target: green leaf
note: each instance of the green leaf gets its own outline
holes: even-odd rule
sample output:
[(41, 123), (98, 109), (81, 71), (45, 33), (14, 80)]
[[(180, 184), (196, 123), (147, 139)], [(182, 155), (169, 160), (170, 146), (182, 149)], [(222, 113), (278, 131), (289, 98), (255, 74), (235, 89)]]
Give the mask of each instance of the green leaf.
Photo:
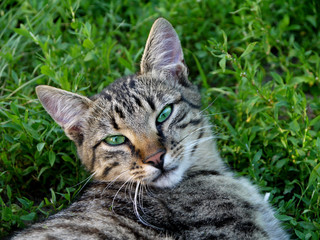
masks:
[(317, 164), (315, 168), (312, 171), (309, 177), (308, 186), (310, 186), (314, 184), (317, 184), (318, 182), (319, 181), (315, 181), (318, 177), (320, 180), (320, 163), (318, 164)]
[(44, 200), (46, 205), (49, 206), (53, 204), (48, 200), (49, 199), (45, 197)]
[(38, 143), (37, 145), (37, 149), (40, 153), (42, 151), (45, 145), (45, 143)]
[(8, 207), (4, 206), (6, 207), (2, 208), (2, 212), (1, 210), (2, 216), (2, 220), (7, 221), (8, 221), (12, 219), (12, 209)]
[(74, 29), (78, 29), (80, 26), (79, 22), (77, 21), (75, 21), (71, 23), (71, 27)]
[(25, 37), (30, 37), (30, 34), (28, 30), (27, 30), (23, 24), (20, 24), (20, 28), (14, 28), (14, 32), (16, 32), (16, 33)]
[(299, 225), (305, 229), (312, 230), (316, 230), (316, 228), (312, 222), (300, 221), (302, 222), (298, 222)]
[(84, 59), (85, 62), (90, 61), (94, 59), (95, 59), (95, 53), (94, 55), (93, 51), (91, 51), (87, 53)]
[(296, 235), (301, 239), (305, 239), (305, 234), (302, 232), (298, 230), (294, 230)]
[(17, 196), (17, 200), (22, 204), (23, 208), (28, 209), (32, 206), (32, 202), (28, 200), (27, 200), (24, 198), (18, 198)]
[(63, 155), (62, 158), (64, 161), (73, 163), (74, 161), (71, 157), (67, 155)]
[(289, 86), (293, 86), (301, 83), (312, 83), (314, 82), (314, 78), (310, 76), (295, 76), (297, 77), (293, 77), (290, 81), (290, 82)]
[(300, 130), (300, 126), (296, 120), (293, 120), (293, 121), (289, 123), (289, 129), (294, 132), (296, 133)]
[(3, 128), (11, 128), (17, 131), (22, 131), (23, 130), (21, 126), (15, 123), (10, 122), (12, 123), (7, 123), (2, 125)]
[(284, 85), (284, 84), (283, 80), (281, 76), (275, 72), (270, 72), (271, 75), (274, 80), (280, 85)]
[(51, 195), (51, 200), (50, 198), (51, 203), (55, 205), (56, 203), (56, 195), (53, 189), (51, 188), (50, 187)]
[(253, 159), (253, 163), (255, 163), (259, 161), (262, 155), (262, 150), (260, 149), (255, 155)]
[(309, 125), (312, 126), (313, 126), (317, 123), (320, 122), (320, 115), (311, 120)]
[(221, 68), (223, 72), (225, 72), (226, 66), (226, 55), (224, 55), (224, 58), (223, 56), (219, 62), (219, 65)]
[(131, 71), (133, 70), (132, 66), (129, 61), (121, 57), (118, 59), (118, 60), (121, 65), (123, 65), (123, 66)]
[(283, 19), (281, 20), (279, 24), (279, 28), (283, 31), (285, 31), (286, 27), (289, 25), (290, 21), (290, 19), (288, 15), (286, 15), (288, 14), (284, 15)]
[(49, 162), (51, 166), (51, 168), (54, 164), (56, 157), (55, 153), (51, 150), (49, 152)]
[(11, 152), (15, 150), (15, 149), (19, 149), (21, 144), (18, 142), (18, 143), (11, 145), (11, 146), (8, 150), (8, 152)]
[(51, 69), (49, 66), (45, 65), (44, 64), (41, 68), (41, 73), (52, 78), (56, 77), (55, 76), (55, 72), (52, 70)]
[(83, 45), (86, 49), (91, 49), (95, 47), (94, 43), (88, 38), (84, 40)]
[(230, 132), (233, 136), (235, 138), (237, 138), (238, 134), (237, 132), (227, 120), (223, 118), (223, 120), (222, 118), (223, 122), (227, 127)]
[(11, 201), (12, 193), (11, 188), (8, 184), (6, 188), (7, 188), (7, 195), (9, 200)]
[(275, 217), (281, 221), (289, 221), (293, 219), (293, 217), (285, 215), (275, 214)]
[(196, 63), (198, 71), (199, 71), (202, 81), (203, 85), (205, 88), (209, 88), (209, 86), (207, 80), (206, 74), (205, 74), (201, 65), (199, 61), (196, 56), (192, 53), (192, 55)]
[[(316, 21), (317, 17), (315, 14), (314, 16), (310, 15), (306, 17), (307, 21), (309, 21), (313, 26), (315, 29), (317, 26), (317, 19)], [(319, 15), (318, 16), (319, 18)]]
[(280, 169), (287, 164), (287, 163), (289, 159), (287, 158), (279, 160), (278, 160), (276, 164), (276, 168), (279, 169)]
[(289, 142), (290, 141), (293, 145), (293, 146), (298, 147), (299, 141), (299, 139), (297, 138), (291, 137), (291, 136), (287, 138)]
[(19, 84), (19, 81), (17, 73), (13, 70), (12, 71), (12, 75), (11, 73), (12, 77), (17, 85)]
[(21, 216), (20, 219), (24, 221), (30, 221), (34, 220), (34, 219), (36, 215), (36, 213), (34, 212), (32, 212), (26, 215)]
[(23, 170), (22, 174), (23, 176), (27, 175), (32, 172), (36, 170), (36, 167), (34, 166), (29, 166), (28, 168), (24, 169)]
[(69, 69), (65, 68), (64, 67), (62, 76), (59, 77), (59, 81), (61, 85), (62, 89), (69, 91), (70, 91), (70, 83), (68, 77), (68, 70)]
[(13, 113), (18, 116), (20, 115), (19, 112), (17, 105), (13, 102), (10, 103), (10, 108)]
[(222, 30), (221, 31), (223, 36), (224, 42), (223, 43), (223, 47), (224, 51), (227, 51), (228, 47), (227, 42), (228, 44), (228, 41), (226, 33)]
[(316, 147), (319, 152), (320, 152), (320, 137), (318, 137), (316, 141)]
[(26, 123), (22, 122), (22, 124), (24, 128), (30, 135), (31, 136), (35, 139), (39, 141), (40, 139), (40, 137), (37, 131), (35, 130), (30, 126)]
[(37, 177), (38, 181), (40, 178), (40, 177), (43, 173), (44, 172), (48, 169), (49, 169), (49, 166), (44, 166), (46, 167), (42, 167)]
[(250, 43), (247, 47), (245, 51), (244, 51), (240, 57), (241, 58), (245, 57), (246, 56), (251, 53), (254, 47), (257, 43), (258, 42), (252, 42), (254, 43)]
[(28, 120), (29, 112), (29, 110), (28, 109), (25, 110), (24, 119), (25, 124)]

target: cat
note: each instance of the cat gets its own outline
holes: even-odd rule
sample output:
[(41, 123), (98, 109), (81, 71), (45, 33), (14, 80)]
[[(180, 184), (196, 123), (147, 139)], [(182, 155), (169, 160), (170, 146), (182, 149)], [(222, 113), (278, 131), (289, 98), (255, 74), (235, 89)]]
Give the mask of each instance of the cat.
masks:
[(94, 181), (89, 184), (81, 197), (66, 209), (33, 226), (15, 235), (12, 239), (260, 239), (271, 239), (284, 240), (289, 238), (274, 215), (273, 210), (248, 180), (242, 177), (236, 177), (224, 164), (217, 150), (209, 121), (201, 109), (199, 90), (188, 79), (188, 73), (178, 35), (167, 20), (160, 18), (155, 21), (150, 32), (141, 61), (140, 73), (118, 79), (98, 94), (90, 98), (49, 86), (38, 86), (36, 90), (39, 100), (50, 115), (64, 130), (67, 136), (74, 141), (80, 158), (87, 169), (92, 173)]

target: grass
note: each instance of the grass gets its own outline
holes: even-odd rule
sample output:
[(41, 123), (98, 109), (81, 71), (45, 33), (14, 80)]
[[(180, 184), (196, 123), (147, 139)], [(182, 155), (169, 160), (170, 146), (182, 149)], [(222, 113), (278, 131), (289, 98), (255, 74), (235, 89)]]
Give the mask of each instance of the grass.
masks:
[(207, 108), (219, 138), (218, 145), (227, 164), (241, 175), (246, 175), (265, 192), (270, 192), (270, 201), (277, 210), (277, 217), (284, 222), (293, 239), (319, 239), (320, 225), (320, 79), (320, 58), (319, 1), (278, 0), (270, 1), (214, 1), (210, 0), (142, 1), (117, 0), (105, 1), (69, 1), (3, 0), (0, 4), (0, 199), (1, 210), (0, 237), (4, 237), (16, 230), (45, 217), (67, 206), (81, 190), (88, 176), (76, 155), (75, 147), (43, 109), (35, 95), (35, 86), (45, 84), (86, 95), (93, 95), (117, 78), (138, 71), (144, 44), (153, 21), (160, 16), (167, 18), (175, 27), (180, 37), (190, 72), (190, 79), (201, 88), (204, 106), (211, 105)]

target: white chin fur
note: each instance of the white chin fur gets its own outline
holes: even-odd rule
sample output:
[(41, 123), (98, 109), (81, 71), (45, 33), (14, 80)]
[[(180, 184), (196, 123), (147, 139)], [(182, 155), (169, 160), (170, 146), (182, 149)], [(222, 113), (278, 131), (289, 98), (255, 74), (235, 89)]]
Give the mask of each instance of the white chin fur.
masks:
[(171, 165), (177, 164), (178, 166), (177, 168), (164, 174), (157, 179), (156, 181), (152, 182), (150, 182), (151, 185), (162, 188), (169, 188), (173, 187), (179, 183), (183, 178), (183, 176), (186, 171), (190, 166), (190, 163), (186, 161), (182, 160), (182, 161), (178, 163), (174, 163), (170, 157), (169, 156), (165, 159), (165, 163), (167, 162), (164, 167), (166, 169), (170, 169), (169, 165), (173, 166)]
[(170, 188), (174, 186), (179, 183), (182, 179), (182, 177), (184, 172), (180, 167), (176, 169), (163, 175), (158, 179), (154, 182), (152, 182), (152, 185), (162, 188)]

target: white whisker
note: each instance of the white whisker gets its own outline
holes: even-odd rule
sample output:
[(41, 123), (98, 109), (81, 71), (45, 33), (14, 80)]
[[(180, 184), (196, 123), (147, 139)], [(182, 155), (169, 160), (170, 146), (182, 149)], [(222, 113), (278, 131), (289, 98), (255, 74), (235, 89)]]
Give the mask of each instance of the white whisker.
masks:
[(82, 181), (75, 185), (74, 186), (74, 187), (79, 185), (84, 182), (85, 182), (78, 192), (75, 194), (75, 197), (79, 194), (88, 183), (96, 173), (96, 171), (94, 172), (88, 177)]
[(108, 184), (104, 189), (101, 194), (101, 197), (103, 195), (105, 190), (106, 190), (112, 185), (116, 182), (116, 180), (124, 174), (128, 172), (130, 170), (126, 170), (122, 172), (118, 175), (118, 176), (108, 183)]
[(114, 202), (118, 194), (123, 187), (125, 185), (130, 181), (131, 181), (133, 177), (131, 177), (127, 179), (121, 186), (116, 193), (114, 197), (111, 205), (113, 211)]
[(92, 180), (91, 179), (96, 173), (96, 171), (94, 172), (89, 176), (85, 179), (73, 186), (71, 187), (75, 187), (81, 184), (86, 181), (87, 184), (88, 180)]
[(207, 117), (208, 116), (212, 116), (222, 114), (231, 112), (231, 110), (228, 111), (220, 112), (209, 114), (202, 114), (202, 116)]
[(192, 147), (199, 144), (200, 143), (202, 143), (216, 138), (214, 136), (210, 136), (208, 137), (202, 138), (194, 140), (188, 143), (186, 147)]
[(140, 202), (139, 200), (140, 204), (140, 207), (143, 213), (146, 214), (144, 210), (143, 201), (144, 191), (147, 192), (146, 185), (144, 184), (140, 184), (141, 188), (140, 195), (140, 200), (139, 198)]
[(129, 183), (129, 186), (130, 190), (129, 188), (130, 194), (129, 194), (131, 202), (134, 204), (134, 199), (133, 199), (131, 194), (133, 191), (133, 184), (136, 182), (132, 181)]
[(179, 142), (180, 143), (185, 140), (190, 136), (199, 131), (207, 128), (212, 128), (212, 126), (210, 123), (209, 125), (203, 126), (199, 128), (198, 128), (191, 132), (187, 134), (183, 137), (182, 138)]
[(213, 105), (216, 100), (217, 100), (218, 96), (208, 105), (208, 106), (198, 113), (200, 115), (210, 107)]
[(135, 188), (134, 203), (134, 208), (135, 214), (139, 220), (141, 222), (145, 225), (148, 226), (159, 229), (160, 228), (157, 228), (157, 227), (150, 224), (142, 218), (138, 210), (138, 199), (140, 184), (140, 182), (137, 182), (136, 189)]

